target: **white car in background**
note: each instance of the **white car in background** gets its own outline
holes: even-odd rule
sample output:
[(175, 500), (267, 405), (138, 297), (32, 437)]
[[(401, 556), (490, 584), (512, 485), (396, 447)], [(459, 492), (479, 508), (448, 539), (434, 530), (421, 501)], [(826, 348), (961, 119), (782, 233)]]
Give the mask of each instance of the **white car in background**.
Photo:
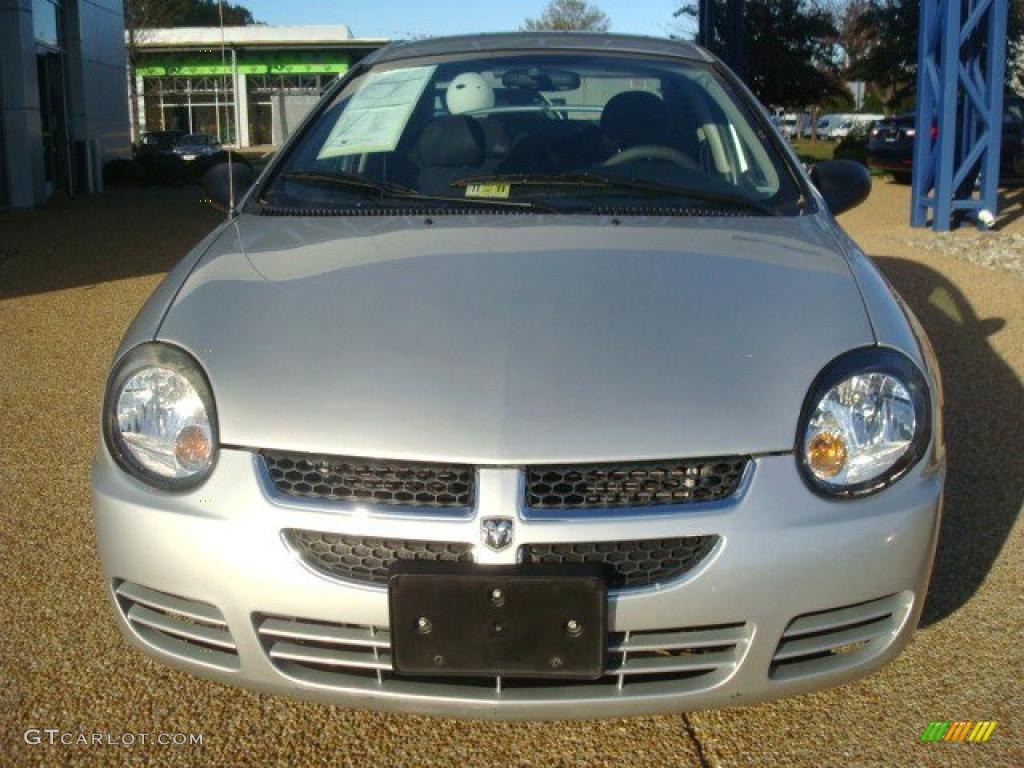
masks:
[(866, 134), (874, 123), (885, 119), (885, 115), (875, 114), (853, 114), (842, 116), (838, 123), (829, 131), (827, 138), (834, 140), (839, 140), (846, 137), (852, 133), (860, 131)]
[(771, 120), (782, 137), (790, 141), (799, 137), (800, 123), (800, 116), (795, 113), (788, 113), (773, 116)]

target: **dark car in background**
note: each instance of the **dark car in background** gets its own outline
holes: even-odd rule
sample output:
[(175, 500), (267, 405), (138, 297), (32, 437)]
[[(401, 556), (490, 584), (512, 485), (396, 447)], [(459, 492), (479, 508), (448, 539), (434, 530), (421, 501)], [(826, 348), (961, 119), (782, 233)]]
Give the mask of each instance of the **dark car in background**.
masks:
[(222, 145), (215, 136), (200, 133), (184, 135), (179, 139), (173, 149), (174, 154), (189, 162), (214, 155), (222, 151)]
[[(867, 148), (868, 165), (871, 169), (891, 173), (896, 181), (908, 184), (911, 180), (914, 141), (916, 134), (914, 113), (884, 119), (875, 123), (869, 133)], [(1024, 153), (1021, 145), (1024, 138), (1024, 99), (1017, 97), (1006, 97), (1004, 105), (1000, 160), (1001, 166), (1001, 178), (1005, 180), (1024, 176)], [(932, 141), (938, 136), (938, 127), (933, 125), (931, 129)]]
[(138, 151), (140, 155), (155, 154), (172, 154), (182, 138), (186, 136), (186, 132), (178, 130), (168, 130), (164, 131), (154, 131), (142, 133), (139, 139)]

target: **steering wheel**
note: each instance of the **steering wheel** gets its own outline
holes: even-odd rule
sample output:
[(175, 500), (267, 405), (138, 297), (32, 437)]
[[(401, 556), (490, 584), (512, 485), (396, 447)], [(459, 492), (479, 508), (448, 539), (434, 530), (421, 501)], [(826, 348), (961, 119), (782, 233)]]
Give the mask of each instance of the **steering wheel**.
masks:
[(666, 146), (658, 145), (639, 145), (624, 150), (611, 156), (603, 165), (608, 166), (616, 166), (638, 160), (647, 159), (662, 160), (692, 170), (701, 170), (696, 162), (687, 155), (680, 151)]

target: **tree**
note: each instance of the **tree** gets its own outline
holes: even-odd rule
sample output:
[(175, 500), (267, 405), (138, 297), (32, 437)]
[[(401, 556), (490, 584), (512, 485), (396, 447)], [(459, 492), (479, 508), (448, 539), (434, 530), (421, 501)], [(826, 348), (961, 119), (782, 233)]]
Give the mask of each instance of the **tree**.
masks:
[(883, 101), (890, 108), (894, 108), (909, 97), (915, 89), (918, 49), (918, 27), (920, 11), (920, 0), (869, 0), (866, 7), (853, 23), (854, 29), (870, 42), (851, 63), (850, 76), (877, 84), (880, 88)]
[[(880, 86), (887, 106), (894, 108), (912, 101), (916, 85), (920, 7), (920, 0), (869, 0), (855, 26), (869, 43), (864, 52), (852, 63), (851, 74), (861, 79), (876, 83)], [(1012, 43), (1024, 35), (1024, 0), (1010, 0), (1007, 25), (1008, 57), (1013, 55)]]
[(869, 32), (861, 23), (861, 19), (870, 7), (870, 0), (832, 0), (830, 9), (838, 32), (837, 42), (843, 50), (845, 60), (844, 66), (849, 67), (853, 61), (859, 60), (869, 48), (872, 42)]
[[(765, 105), (800, 108), (809, 104), (818, 104), (831, 99), (848, 98), (839, 76), (839, 34), (830, 12), (819, 0), (747, 0), (744, 27), (745, 82)], [(716, 0), (716, 9), (711, 50), (723, 58), (728, 59), (729, 43), (733, 22), (730, 12), (730, 4), (724, 0)], [(675, 15), (697, 16), (697, 4), (689, 2)]]
[(597, 7), (584, 0), (551, 0), (539, 18), (527, 18), (522, 29), (529, 31), (538, 31), (543, 30), (607, 32), (610, 27), (610, 21), (607, 15)]
[(1024, 97), (1024, 37), (1020, 37), (1015, 40), (1011, 40), (1009, 44), (1009, 55), (1007, 59), (1007, 66), (1006, 75), (1007, 85), (1014, 94)]
[[(241, 5), (227, 2), (221, 7), (217, 0), (124, 0), (125, 29), (127, 34), (126, 55), (132, 74), (135, 70), (139, 57), (139, 46), (145, 42), (147, 30), (159, 28), (194, 26), (220, 26), (222, 12), (224, 26), (242, 26), (255, 23), (251, 11)], [(139, 124), (137, 83), (135, 77), (131, 77), (129, 85), (130, 101), (130, 116), (133, 133), (137, 137)]]

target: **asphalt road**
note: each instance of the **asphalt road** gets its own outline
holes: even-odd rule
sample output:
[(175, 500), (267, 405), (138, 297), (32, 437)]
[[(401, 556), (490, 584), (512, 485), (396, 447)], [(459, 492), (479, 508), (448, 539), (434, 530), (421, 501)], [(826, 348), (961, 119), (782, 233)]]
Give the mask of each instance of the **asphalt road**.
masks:
[[(0, 765), (196, 765), (747, 766), (1024, 766), (1024, 652), (1021, 647), (1024, 612), (1024, 537), (1018, 522), (1024, 491), (1024, 279), (921, 248), (930, 235), (905, 228), (908, 188), (881, 183), (868, 202), (842, 222), (879, 263), (921, 318), (938, 350), (945, 372), (950, 470), (947, 504), (933, 585), (918, 636), (910, 648), (880, 674), (837, 689), (759, 706), (695, 714), (609, 721), (532, 724), (484, 723), (350, 711), (248, 693), (165, 669), (126, 647), (110, 619), (94, 548), (86, 477), (96, 436), (101, 389), (109, 360), (127, 323), (166, 269), (218, 220), (189, 190), (110, 193), (29, 213), (0, 214), (0, 685)], [(56, 728), (66, 733), (203, 733), (202, 746), (85, 746), (24, 743), (28, 728)], [(998, 726), (985, 744), (919, 742), (929, 720), (998, 720)], [(1024, 231), (1017, 221), (1006, 232)]]

